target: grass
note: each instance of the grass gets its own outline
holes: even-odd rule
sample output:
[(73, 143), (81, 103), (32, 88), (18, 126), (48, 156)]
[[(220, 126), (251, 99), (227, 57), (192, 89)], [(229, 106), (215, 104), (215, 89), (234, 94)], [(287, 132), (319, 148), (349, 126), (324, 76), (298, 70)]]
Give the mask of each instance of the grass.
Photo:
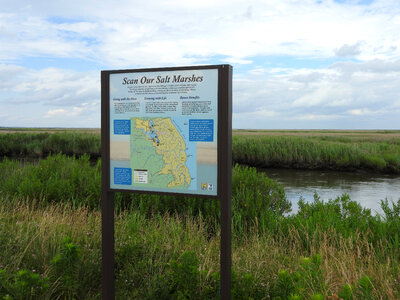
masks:
[(52, 128), (40, 127), (0, 127), (0, 134), (15, 133), (19, 132), (40, 133), (87, 133), (100, 134), (100, 128), (66, 128), (56, 127)]
[(74, 155), (79, 156), (87, 154), (94, 159), (100, 157), (101, 140), (99, 135), (90, 133), (71, 131), (73, 132), (59, 132), (55, 133), (43, 132), (38, 133), (24, 132), (0, 134), (0, 157), (23, 158), (42, 158), (52, 154), (62, 153), (70, 156)]
[[(235, 299), (324, 299), (400, 299), (400, 202), (381, 201), (383, 215), (375, 215), (345, 195), (324, 202), (316, 195), (312, 204), (299, 200), (297, 213), (289, 215), (290, 205), (281, 186), (254, 168), (236, 165), (233, 170), (232, 223), (233, 227), (232, 254), (233, 259), (232, 294)], [(0, 149), (11, 149), (16, 156), (22, 155), (36, 143), (38, 157), (46, 156), (35, 163), (5, 158), (0, 163), (0, 299), (100, 299), (101, 249), (100, 180), (101, 161), (84, 152), (85, 147), (99, 148), (97, 136), (81, 133), (50, 134), (49, 133), (0, 134)], [(115, 199), (116, 203), (115, 234), (117, 299), (219, 299), (219, 202), (212, 199), (117, 193)], [(378, 168), (361, 165), (373, 157), (386, 163), (379, 171), (388, 171), (388, 167), (395, 169), (398, 157), (398, 139), (386, 138), (322, 135), (307, 136), (234, 136), (234, 155), (240, 155), (255, 165), (279, 160), (315, 169), (322, 160), (322, 167), (334, 168), (340, 160), (343, 168), (367, 168), (372, 171)], [(46, 153), (42, 152), (46, 143), (52, 145)], [(51, 155), (47, 153), (67, 152), (62, 154)], [(357, 160), (360, 165), (351, 166)], [(81, 140), (94, 142), (86, 144)]]
[[(21, 198), (40, 199), (42, 204), (63, 202), (72, 204), (76, 206), (85, 206), (95, 210), (100, 208), (101, 164), (100, 159), (93, 167), (88, 155), (84, 155), (78, 158), (57, 154), (48, 157), (35, 163), (27, 163), (6, 159), (0, 162), (0, 190), (4, 194)], [(282, 215), (290, 211), (291, 204), (286, 198), (283, 187), (267, 177), (264, 173), (259, 173), (253, 168), (237, 166), (233, 170), (233, 190), (232, 207), (235, 217), (234, 216), (235, 227), (245, 228), (250, 221), (256, 218), (263, 220), (268, 217), (261, 213), (266, 210), (276, 215)], [(188, 213), (192, 216), (202, 215), (203, 217), (218, 220), (220, 210), (218, 201), (211, 199), (204, 199), (200, 201), (193, 197), (176, 197), (165, 195), (143, 195), (124, 193), (117, 193), (115, 199), (117, 210), (132, 208), (139, 209), (144, 215), (151, 215), (155, 212), (162, 213)]]
[[(400, 131), (235, 131), (233, 138), (233, 162), (254, 166), (265, 167), (276, 167), (311, 169), (360, 170), (375, 172), (400, 174)], [(42, 131), (38, 132), (23, 132), (0, 134), (0, 157), (23, 158), (34, 159), (43, 158), (50, 154), (62, 153), (71, 156), (89, 155), (94, 162), (100, 155), (101, 142), (99, 134), (95, 134), (81, 130), (68, 130), (61, 132), (50, 133)]]
[[(61, 203), (38, 208), (39, 201), (32, 199), (17, 200), (2, 195), (0, 200), (1, 204), (0, 213), (0, 266), (10, 278), (8, 283), (12, 286), (15, 274), (21, 270), (25, 270), (31, 273), (38, 274), (43, 278), (52, 276), (52, 271), (51, 261), (62, 248), (62, 239), (66, 236), (71, 237), (82, 249), (81, 261), (84, 261), (84, 265), (78, 265), (74, 271), (75, 281), (80, 283), (70, 295), (74, 294), (78, 299), (90, 299), (99, 294), (101, 272), (100, 259), (101, 251), (100, 212), (94, 212), (88, 213), (88, 209), (82, 208), (74, 209), (70, 206)], [(67, 296), (66, 286), (57, 275), (57, 279), (53, 281), (45, 293), (46, 296), (40, 295), (32, 299), (54, 299), (58, 297), (62, 299)], [(15, 288), (4, 291), (6, 284), (4, 279), (0, 284), (0, 297), (13, 292), (14, 299), (29, 299), (31, 292), (25, 293), (28, 295), (18, 295), (19, 289)]]
[[(308, 299), (319, 294), (325, 297), (345, 292), (345, 285), (349, 285), (352, 297), (359, 293), (358, 299), (395, 299), (400, 297), (399, 278), (399, 256), (400, 200), (396, 203), (381, 202), (384, 215), (371, 215), (371, 211), (363, 208), (346, 195), (324, 202), (316, 195), (313, 203), (299, 202), (299, 210), (296, 214), (286, 215), (290, 207), (286, 200), (282, 187), (253, 168), (236, 166), (233, 173), (233, 293), (237, 299), (261, 299), (278, 296), (287, 300), (291, 294)], [(82, 299), (100, 298), (100, 215), (99, 211), (100, 161), (94, 167), (87, 156), (76, 158), (58, 154), (35, 163), (23, 163), (5, 159), (0, 164), (0, 296), (10, 295), (16, 299), (25, 299), (28, 292), (32, 299), (77, 298)], [(149, 195), (118, 194), (116, 196), (116, 269), (117, 299), (217, 299), (219, 284), (219, 205), (215, 200)]]
[[(284, 296), (287, 290), (296, 293), (305, 299), (310, 299), (312, 295), (320, 294), (325, 298), (342, 292), (346, 284), (352, 285), (354, 295), (363, 291), (360, 281), (366, 276), (371, 282), (370, 292), (372, 299), (396, 299), (400, 298), (399, 277), (399, 250), (392, 248), (391, 253), (383, 257), (379, 255), (387, 245), (383, 242), (374, 246), (367, 233), (355, 230), (351, 236), (343, 236), (334, 228), (315, 228), (313, 235), (306, 226), (291, 226), (285, 234), (269, 234), (250, 229), (246, 235), (234, 235), (232, 247), (233, 267), (233, 293), (236, 299), (266, 299), (275, 295)], [(64, 203), (41, 206), (39, 201), (5, 197), (0, 196), (0, 268), (12, 284), (20, 270), (25, 270), (47, 280), (48, 286), (31, 299), (54, 299), (59, 298), (100, 299), (101, 217), (99, 211), (91, 211), (84, 207), (76, 208)], [(116, 214), (116, 277), (117, 299), (218, 299), (219, 245), (219, 229), (210, 237), (207, 222), (200, 216), (196, 217), (174, 214), (155, 214), (148, 218), (135, 209)], [(71, 272), (69, 277), (57, 269), (55, 259), (65, 252), (66, 245), (80, 251), (73, 261), (63, 266)], [(0, 296), (16, 291), (2, 288), (0, 279)], [(190, 295), (185, 289), (189, 284)], [(65, 236), (71, 237), (65, 244)], [(353, 299), (367, 299), (362, 296)]]
[(313, 169), (354, 170), (364, 170), (373, 172), (400, 173), (400, 139), (392, 139), (384, 141), (378, 140), (357, 140), (351, 137), (329, 136), (306, 137), (288, 136), (233, 136), (233, 160), (239, 163), (261, 167), (281, 167), (290, 168)]

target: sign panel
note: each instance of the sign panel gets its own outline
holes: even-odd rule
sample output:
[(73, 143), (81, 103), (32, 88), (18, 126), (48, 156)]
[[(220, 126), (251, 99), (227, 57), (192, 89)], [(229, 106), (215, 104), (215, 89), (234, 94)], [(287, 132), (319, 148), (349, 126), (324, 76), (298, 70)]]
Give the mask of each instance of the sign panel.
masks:
[(133, 70), (109, 73), (109, 99), (110, 189), (139, 191), (176, 193), (217, 196), (218, 186), (218, 68), (184, 68)]

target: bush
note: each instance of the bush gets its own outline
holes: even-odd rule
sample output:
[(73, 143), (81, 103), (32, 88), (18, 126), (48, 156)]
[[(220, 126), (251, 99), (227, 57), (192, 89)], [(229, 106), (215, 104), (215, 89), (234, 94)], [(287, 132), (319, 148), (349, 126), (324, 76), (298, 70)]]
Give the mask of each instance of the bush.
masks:
[(4, 269), (0, 269), (0, 299), (16, 300), (35, 299), (76, 299), (78, 292), (80, 283), (77, 277), (77, 272), (81, 256), (81, 251), (78, 245), (74, 244), (70, 237), (64, 237), (62, 243), (62, 247), (60, 253), (56, 254), (50, 263), (50, 277), (43, 276), (29, 270), (23, 269), (19, 270), (14, 274), (7, 273)]
[[(0, 189), (6, 194), (31, 199), (38, 199), (43, 203), (55, 203), (59, 202), (72, 203), (77, 206), (83, 205), (93, 209), (100, 209), (101, 169), (100, 159), (92, 168), (89, 155), (84, 155), (78, 158), (58, 154), (49, 156), (37, 163), (30, 163), (24, 164), (6, 159), (0, 163)], [(286, 198), (283, 187), (273, 180), (268, 178), (265, 174), (253, 168), (236, 165), (233, 169), (232, 190), (232, 201), (233, 223), (238, 228), (245, 228), (257, 222), (269, 224), (276, 217), (290, 211), (291, 204)], [(139, 211), (143, 214), (149, 216), (154, 214), (177, 213), (181, 215), (197, 216), (201, 215), (215, 225), (219, 223), (220, 204), (218, 199), (201, 199), (193, 197), (179, 197), (167, 195), (116, 193), (115, 198), (115, 204), (117, 211), (128, 208)]]
[(39, 200), (43, 203), (50, 203), (67, 202), (79, 205), (85, 205), (91, 208), (98, 208), (100, 204), (101, 164), (100, 159), (93, 168), (88, 155), (84, 155), (78, 158), (71, 158), (61, 154), (49, 156), (37, 163), (30, 163), (24, 164), (6, 159), (0, 163), (0, 190), (6, 194), (26, 198)]
[(322, 259), (320, 255), (315, 255), (311, 258), (305, 257), (301, 258), (296, 271), (283, 270), (279, 271), (276, 280), (271, 284), (270, 299), (303, 299), (311, 294), (314, 299), (318, 299), (322, 294), (326, 294), (326, 288), (324, 282), (324, 277), (321, 269), (322, 263)]

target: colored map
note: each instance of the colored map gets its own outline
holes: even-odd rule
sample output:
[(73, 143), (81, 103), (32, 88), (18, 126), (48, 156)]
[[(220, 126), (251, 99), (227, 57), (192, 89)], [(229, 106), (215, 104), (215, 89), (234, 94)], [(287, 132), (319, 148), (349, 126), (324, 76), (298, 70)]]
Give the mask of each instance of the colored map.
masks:
[(186, 163), (188, 158), (187, 149), (184, 138), (175, 125), (171, 118), (131, 118), (130, 164), (132, 169), (133, 177), (132, 186), (142, 186), (160, 188), (189, 189), (191, 183), (191, 176)]

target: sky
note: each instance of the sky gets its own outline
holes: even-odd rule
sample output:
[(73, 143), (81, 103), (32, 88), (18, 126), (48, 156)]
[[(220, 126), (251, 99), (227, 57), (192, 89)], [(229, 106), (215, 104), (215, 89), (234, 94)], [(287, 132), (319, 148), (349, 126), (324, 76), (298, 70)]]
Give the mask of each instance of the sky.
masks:
[(218, 64), (229, 64), (233, 66), (233, 129), (400, 129), (400, 0), (271, 0), (265, 1), (210, 0), (94, 1), (58, 0), (46, 1), (0, 0), (0, 126), (35, 127), (100, 127), (100, 70), (107, 70)]

